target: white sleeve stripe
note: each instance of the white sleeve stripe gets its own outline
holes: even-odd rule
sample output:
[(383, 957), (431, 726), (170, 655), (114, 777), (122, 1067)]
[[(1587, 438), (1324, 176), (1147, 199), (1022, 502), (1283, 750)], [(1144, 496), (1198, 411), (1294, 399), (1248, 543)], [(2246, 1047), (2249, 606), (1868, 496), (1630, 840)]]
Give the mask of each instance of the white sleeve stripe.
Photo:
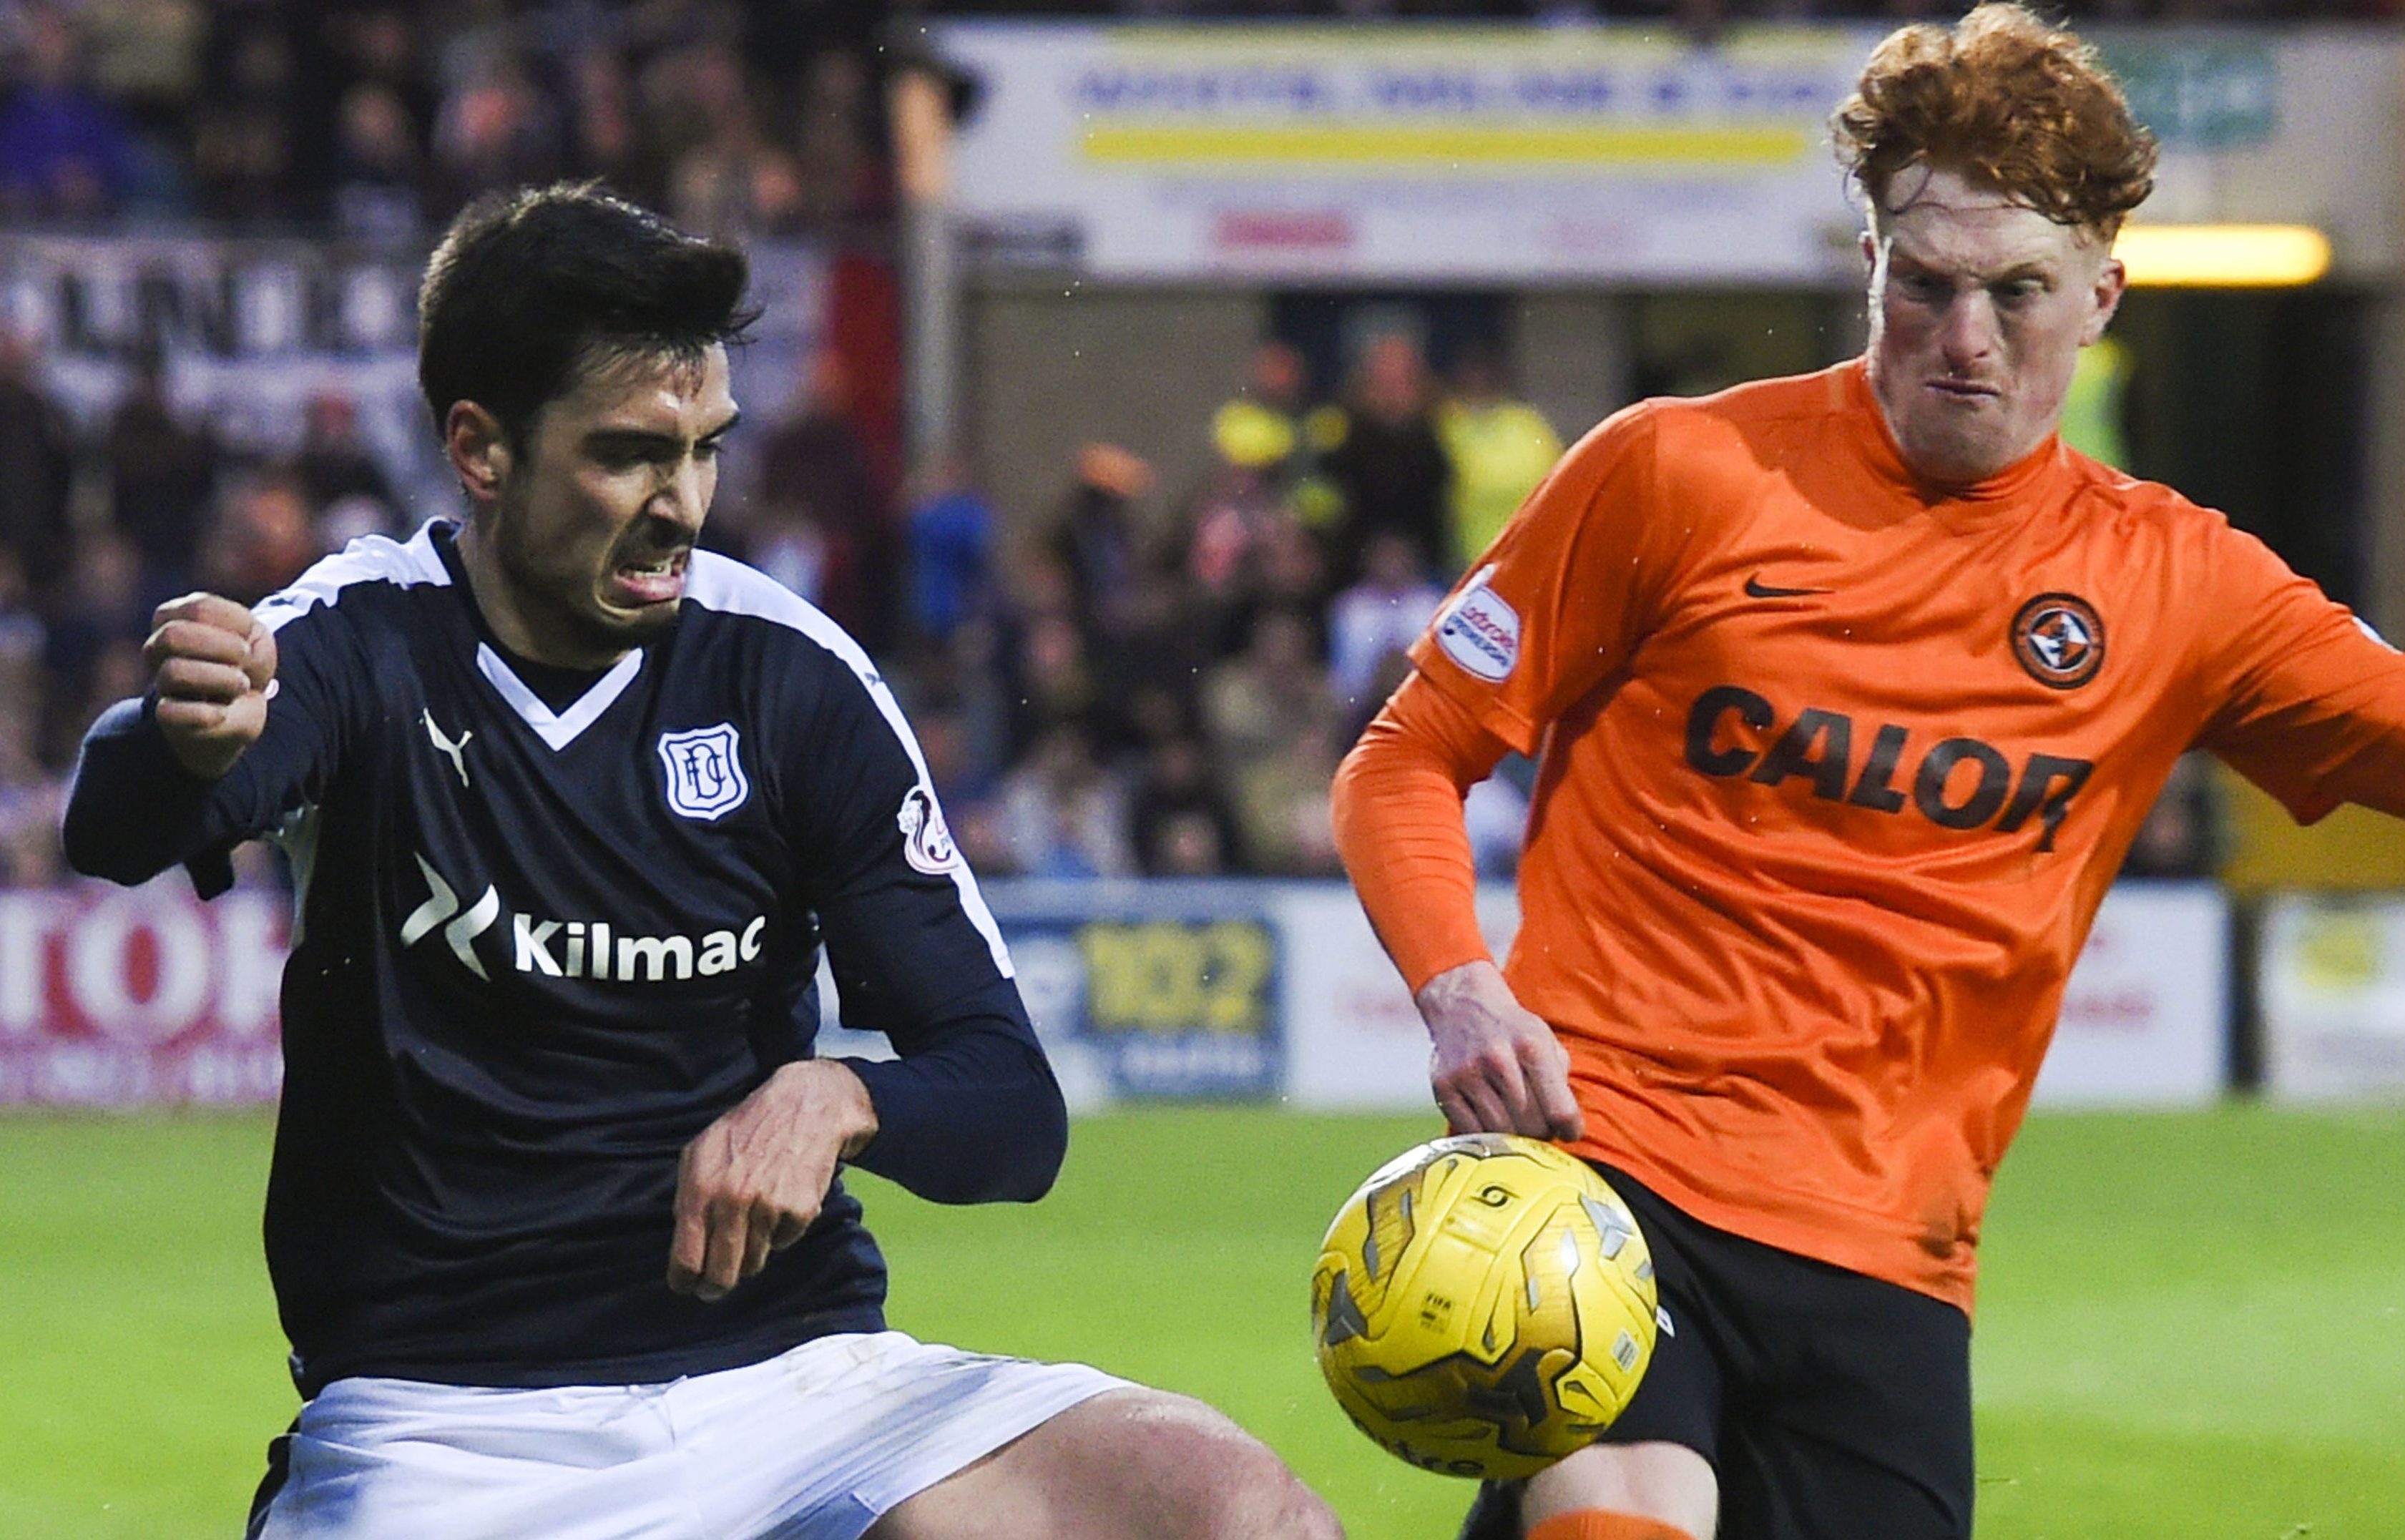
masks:
[[(863, 649), (831, 619), (772, 579), (726, 557), (696, 550), (689, 561), (685, 599), (706, 609), (773, 621), (799, 632), (844, 662), (858, 678), (907, 752), (921, 784), (934, 801), (935, 792), (921, 749), (897, 702)], [(964, 913), (986, 942), (995, 966), (1003, 978), (1015, 978), (1015, 969), (998, 926), (964, 861), (949, 872)]]
[(355, 584), (382, 581), (401, 586), (448, 585), (452, 578), (432, 547), (431, 520), (405, 544), (376, 534), (351, 540), (341, 552), (316, 562), (288, 587), (260, 602), (253, 611), (272, 634), (317, 606), (337, 603), (343, 589)]

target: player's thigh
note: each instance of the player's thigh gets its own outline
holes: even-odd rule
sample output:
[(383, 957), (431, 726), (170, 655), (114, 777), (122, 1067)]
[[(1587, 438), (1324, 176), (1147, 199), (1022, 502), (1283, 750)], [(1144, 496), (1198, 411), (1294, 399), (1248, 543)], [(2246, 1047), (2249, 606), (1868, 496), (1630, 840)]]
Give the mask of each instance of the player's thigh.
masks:
[(1342, 1533), (1331, 1512), (1263, 1445), (1217, 1411), (1189, 1398), (1141, 1387), (1094, 1395), (890, 1510), (868, 1533), (868, 1540), (1323, 1540)]
[[(1871, 1534), (1885, 1540), (1968, 1540), (1972, 1533), (1975, 1473), (1967, 1317), (1950, 1306), (1905, 1288), (1856, 1276), (1836, 1279), (1824, 1306), (1797, 1323), (1798, 1338), (1811, 1346), (1772, 1396), (1724, 1429), (1720, 1466), (1725, 1540), (1849, 1540)], [(1793, 1292), (1809, 1296), (1808, 1281)]]
[(1657, 1519), (1705, 1540), (1715, 1532), (1719, 1487), (1714, 1474), (1732, 1372), (1728, 1323), (1722, 1316), (1708, 1233), (1624, 1174), (1606, 1169), (1606, 1176), (1636, 1211), (1652, 1254), (1661, 1309), (1661, 1327), (1649, 1363), (1631, 1402), (1597, 1441), (1528, 1479), (1519, 1500), (1519, 1521), (1523, 1530), (1558, 1513), (1593, 1509)]

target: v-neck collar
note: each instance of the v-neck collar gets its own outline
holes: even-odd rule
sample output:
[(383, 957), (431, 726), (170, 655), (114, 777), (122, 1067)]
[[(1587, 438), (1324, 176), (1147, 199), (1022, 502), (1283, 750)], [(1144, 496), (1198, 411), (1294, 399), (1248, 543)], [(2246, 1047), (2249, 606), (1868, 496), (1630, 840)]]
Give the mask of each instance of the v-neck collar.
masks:
[(476, 668), (506, 704), (553, 751), (563, 749), (576, 739), (630, 687), (642, 668), (647, 649), (637, 647), (598, 676), (584, 692), (562, 709), (555, 710), (513, 669), (498, 646), (476, 601), (456, 545), (457, 525), (445, 523), (433, 529), (432, 546), (447, 569), (478, 639)]

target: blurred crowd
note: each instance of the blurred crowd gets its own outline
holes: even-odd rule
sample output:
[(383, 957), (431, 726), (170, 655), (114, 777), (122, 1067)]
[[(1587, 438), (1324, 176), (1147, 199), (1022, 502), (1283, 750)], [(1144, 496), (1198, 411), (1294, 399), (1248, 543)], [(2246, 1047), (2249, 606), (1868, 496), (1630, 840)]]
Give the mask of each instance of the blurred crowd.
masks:
[[(876, 607), (833, 592), (819, 597), (839, 618), (856, 614), (907, 695), (958, 841), (982, 871), (1059, 876), (1335, 874), (1327, 792), (1336, 763), (1409, 666), (1403, 651), (1428, 623), (1456, 576), (1558, 456), (1561, 441), (1540, 413), (1509, 397), (1495, 354), (1469, 348), (1440, 380), (1408, 335), (1374, 339), (1336, 399), (1312, 399), (1301, 357), (1284, 342), (1262, 343), (1242, 386), (1208, 423), (1211, 470), (1190, 488), (1163, 488), (1147, 462), (1114, 444), (1082, 449), (1058, 506), (1013, 542), (999, 513), (957, 475), (939, 477), (907, 514), (896, 569), (898, 632), (874, 622)], [(1473, 840), (1488, 871), (1509, 870), (1525, 810), (1526, 766), (1482, 788), (1472, 805)]]
[[(828, 348), (723, 494), (710, 539), (766, 568), (857, 634), (905, 697), (961, 846), (991, 875), (1334, 875), (1327, 791), (1336, 762), (1409, 665), (1403, 651), (1562, 448), (1554, 425), (1511, 393), (1506, 356), (1474, 342), (1431, 362), (1415, 335), (1396, 330), (1360, 344), (1345, 380), (1315, 383), (1294, 346), (1265, 340), (1214, 416), (1189, 426), (1211, 469), (1191, 485), (1168, 486), (1144, 458), (1107, 442), (1082, 448), (1052, 509), (995, 508), (965, 460), (940, 457), (905, 478), (893, 425), (894, 339)], [(873, 231), (892, 211), (877, 71), (894, 55), (892, 11), (862, 4), (458, 0), (429, 7), (360, 0), (0, 0), (0, 211), (50, 226), (156, 215), (421, 242), (475, 191), (565, 175), (596, 175), (690, 226), (733, 236)], [(109, 411), (70, 418), (32, 343), (0, 330), (0, 887), (53, 880), (63, 780), (96, 711), (143, 687), (140, 648), (155, 603), (197, 586), (254, 602), (356, 535), (403, 531), (446, 509), (407, 506), (362, 437), (358, 402), (332, 386), (307, 399), (297, 450), (263, 455), (171, 401), (162, 358), (135, 357)], [(1533, 767), (1514, 758), (1471, 796), (1470, 828), (1482, 869), (1500, 874), (1514, 859)], [(2212, 820), (2202, 812), (2139, 851), (2140, 869), (2192, 870), (2203, 858)], [(1362, 15), (1572, 12), (1580, 7), (1348, 3), (1316, 8)], [(1244, 14), (1245, 8), (1132, 0), (1109, 12)], [(854, 318), (879, 308), (845, 300), (829, 310)]]
[(793, 231), (875, 215), (887, 200), (875, 74), (887, 7), (798, 0), (0, 0), (0, 210), (52, 223), (145, 216), (302, 225), (365, 239), (409, 239), (435, 227), (480, 190), (566, 176), (597, 176), (692, 228), (727, 234)]

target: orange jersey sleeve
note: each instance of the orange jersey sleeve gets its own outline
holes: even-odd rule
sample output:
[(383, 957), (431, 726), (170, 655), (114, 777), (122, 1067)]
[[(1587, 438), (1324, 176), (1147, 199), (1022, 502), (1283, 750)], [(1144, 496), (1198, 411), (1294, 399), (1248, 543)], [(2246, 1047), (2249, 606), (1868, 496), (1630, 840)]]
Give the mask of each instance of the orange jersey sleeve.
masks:
[(2219, 703), (2199, 741), (2284, 804), (2300, 821), (2312, 822), (2350, 802), (2405, 816), (2405, 657), (2247, 534), (2226, 528), (2215, 532), (2214, 609), (2224, 618), (2219, 646), (2208, 656), (2201, 683), (2207, 699)]
[(1456, 588), (1411, 654), (1422, 673), (1491, 734), (1520, 753), (1535, 754), (1547, 725), (1627, 660), (1654, 620), (1661, 572), (1681, 531), (1655, 516), (1657, 471), (1653, 412), (1642, 404), (1613, 416), (1571, 448)]
[(1475, 913), (1475, 867), (1461, 812), (1465, 793), (1491, 772), (1508, 747), (1414, 672), (1398, 689), (1339, 768), (1332, 791), (1337, 847), (1373, 929), (1413, 993), (1439, 973), (1490, 956)]

